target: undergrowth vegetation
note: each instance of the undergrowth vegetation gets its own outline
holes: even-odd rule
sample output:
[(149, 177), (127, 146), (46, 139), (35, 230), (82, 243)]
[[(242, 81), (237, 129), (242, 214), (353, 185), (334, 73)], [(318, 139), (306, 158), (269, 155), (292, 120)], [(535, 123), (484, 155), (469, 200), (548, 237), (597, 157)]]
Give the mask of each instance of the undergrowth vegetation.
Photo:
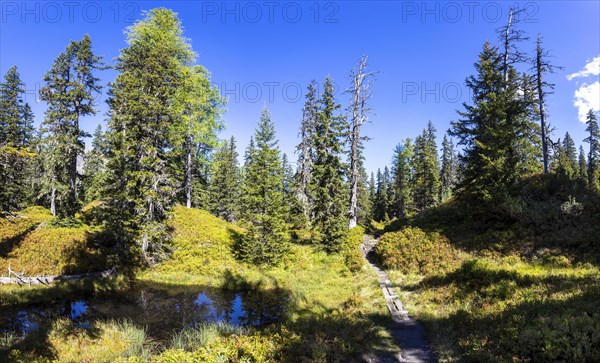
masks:
[(18, 218), (0, 218), (4, 239), (0, 244), (0, 271), (7, 272), (9, 266), (14, 271), (28, 276), (45, 275), (57, 275), (74, 274), (104, 270), (107, 265), (107, 258), (111, 253), (104, 248), (100, 237), (100, 230), (91, 227), (75, 219), (55, 219), (47, 210), (40, 207), (30, 207), (23, 211)]
[(411, 219), (390, 224), (377, 247), (378, 254), (407, 309), (426, 324), (439, 358), (443, 361), (503, 362), (600, 361), (600, 271), (598, 267), (600, 222), (600, 201), (598, 193), (555, 181), (551, 176), (532, 179), (520, 186), (519, 197), (506, 197), (503, 203), (491, 206), (472, 205), (463, 200), (453, 200), (415, 216)]
[(417, 273), (425, 274), (440, 270), (442, 271), (447, 270), (456, 265), (459, 258), (459, 252), (451, 246), (447, 238), (437, 233), (432, 233), (428, 234), (417, 228), (408, 227), (396, 232), (390, 232), (383, 235), (375, 248), (375, 250), (380, 259), (383, 266), (387, 269), (396, 269), (407, 274), (413, 274)]
[(189, 209), (182, 206), (175, 206), (173, 213), (173, 217), (169, 222), (173, 231), (172, 246), (173, 250), (171, 256), (161, 264), (140, 274), (140, 278), (160, 282), (180, 284), (185, 283), (216, 285), (213, 280), (222, 278), (227, 270), (245, 269), (234, 257), (232, 253), (232, 247), (235, 241), (244, 230), (212, 215), (207, 211), (196, 209)]
[[(34, 339), (37, 343), (13, 344), (11, 359), (15, 361), (43, 361), (48, 360), (98, 362), (118, 361), (127, 362), (259, 362), (286, 361), (313, 362), (345, 362), (359, 359), (366, 355), (391, 356), (399, 350), (387, 330), (392, 322), (387, 314), (386, 305), (372, 272), (364, 263), (359, 248), (365, 230), (356, 227), (344, 242), (341, 253), (330, 254), (311, 244), (291, 243), (288, 255), (277, 266), (254, 266), (238, 261), (232, 251), (232, 247), (244, 230), (211, 215), (205, 211), (177, 206), (169, 223), (172, 233), (170, 257), (158, 265), (137, 271), (135, 279), (141, 283), (161, 283), (165, 286), (200, 285), (237, 291), (254, 290), (273, 296), (277, 295), (284, 311), (279, 321), (262, 329), (246, 328), (224, 324), (211, 324), (185, 328), (174, 332), (171, 339), (155, 341), (146, 334), (144, 328), (127, 321), (96, 321), (87, 329), (75, 325), (67, 319), (60, 318), (52, 322), (46, 333)], [(66, 221), (69, 225), (43, 226), (34, 232), (41, 233), (47, 229), (55, 235), (62, 232), (70, 241), (84, 239), (88, 232), (93, 242), (95, 227), (90, 227), (84, 222), (86, 213), (77, 219), (82, 224)], [(0, 289), (9, 303), (43, 301), (42, 295), (49, 292), (48, 287), (21, 288), (14, 286)], [(71, 293), (65, 285), (54, 286), (56, 295)], [(50, 239), (40, 239), (40, 245), (47, 245)], [(23, 291), (30, 291), (31, 295), (21, 295)]]

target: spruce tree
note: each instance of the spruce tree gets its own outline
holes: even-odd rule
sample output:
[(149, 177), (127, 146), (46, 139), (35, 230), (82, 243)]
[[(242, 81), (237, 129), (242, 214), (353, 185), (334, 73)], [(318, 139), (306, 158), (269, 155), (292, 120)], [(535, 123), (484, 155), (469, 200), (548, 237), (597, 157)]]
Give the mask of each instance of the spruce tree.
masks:
[(24, 145), (23, 132), (25, 129), (23, 115), (23, 100), (21, 95), (24, 91), (24, 86), (16, 66), (12, 66), (4, 76), (4, 82), (0, 82), (0, 145), (6, 145), (10, 144), (14, 147), (20, 147)]
[(447, 137), (445, 134), (442, 144), (442, 158), (440, 176), (440, 201), (444, 201), (451, 197), (453, 189), (457, 181), (457, 172), (456, 157), (452, 140)]
[(299, 181), (298, 194), (298, 199), (300, 202), (307, 221), (312, 221), (313, 217), (314, 198), (312, 194), (313, 174), (313, 167), (315, 156), (315, 148), (314, 144), (315, 136), (315, 129), (317, 122), (319, 109), (317, 99), (317, 88), (316, 83), (314, 80), (308, 85), (305, 103), (303, 107), (303, 112), (300, 131), (299, 135), (301, 139), (300, 144), (295, 148), (298, 155), (298, 177)]
[(577, 151), (573, 140), (567, 131), (561, 145), (560, 139), (559, 141), (556, 150), (557, 157), (555, 169), (556, 173), (569, 180), (574, 180), (578, 178), (579, 172), (577, 162)]
[(244, 168), (243, 194), (244, 204), (243, 217), (249, 225), (247, 233), (242, 238), (236, 247), (237, 253), (242, 260), (255, 264), (274, 264), (281, 260), (287, 249), (287, 227), (285, 221), (286, 208), (284, 202), (282, 161), (275, 133), (275, 129), (269, 111), (265, 108), (262, 112), (261, 117), (254, 134), (253, 143), (249, 145), (246, 155), (247, 162)]
[(372, 204), (371, 203), (371, 194), (370, 186), (366, 171), (363, 164), (362, 159), (359, 165), (358, 201), (357, 216), (358, 224), (363, 226), (367, 224), (371, 215)]
[(333, 84), (331, 78), (327, 77), (324, 84), (323, 94), (319, 102), (319, 111), (315, 126), (314, 139), (315, 158), (313, 168), (313, 174), (312, 193), (314, 197), (314, 224), (321, 234), (321, 245), (327, 251), (332, 252), (339, 251), (347, 232), (347, 191), (344, 181), (346, 168), (342, 161), (345, 137), (347, 136), (346, 123), (343, 117), (337, 114), (341, 106), (335, 101)]
[(580, 145), (579, 151), (578, 164), (578, 178), (580, 182), (584, 185), (587, 185), (588, 180), (587, 173), (587, 162), (583, 146)]
[(371, 207), (370, 210), (369, 214), (369, 218), (373, 218), (376, 196), (376, 187), (374, 174), (375, 173), (371, 172), (368, 185), (368, 189), (369, 203)]
[(416, 140), (415, 150), (414, 173), (414, 195), (415, 207), (420, 210), (436, 205), (438, 201), (440, 186), (439, 174), (440, 172), (435, 133), (435, 129), (430, 121), (427, 128), (423, 132)]
[(388, 198), (388, 179), (384, 170), (383, 174), (380, 169), (378, 169), (376, 179), (376, 189), (374, 207), (374, 211), (373, 218), (378, 221), (383, 221), (387, 219), (388, 215), (388, 207), (389, 203)]
[(115, 68), (119, 73), (111, 86), (109, 102), (110, 107), (107, 140), (109, 147), (107, 182), (103, 194), (110, 211), (107, 218), (117, 239), (123, 242), (135, 242), (128, 245), (140, 251), (148, 263), (164, 254), (164, 243), (168, 238), (168, 232), (163, 223), (176, 200), (177, 192), (182, 182), (176, 170), (180, 160), (181, 130), (187, 129), (187, 124), (181, 114), (180, 100), (181, 90), (186, 88), (185, 72), (195, 58), (187, 39), (183, 37), (180, 21), (174, 12), (163, 8), (150, 10), (144, 19), (129, 27), (127, 33), (127, 47), (123, 49), (117, 59)]
[(383, 177), (385, 181), (386, 188), (385, 207), (385, 220), (392, 218), (392, 204), (395, 199), (395, 191), (392, 185), (392, 179), (390, 170), (387, 165), (384, 168)]
[(53, 214), (65, 217), (72, 217), (79, 207), (80, 200), (78, 190), (80, 188), (81, 176), (78, 171), (78, 160), (84, 155), (85, 147), (83, 138), (90, 136), (80, 129), (80, 121), (82, 117), (96, 114), (95, 97), (101, 90), (99, 79), (95, 77), (95, 71), (103, 68), (100, 57), (93, 54), (90, 36), (85, 35), (81, 41), (71, 41), (66, 50), (57, 57), (52, 67), (44, 77), (45, 85), (40, 91), (40, 99), (47, 102), (48, 106), (42, 126), (45, 133), (44, 142), (49, 153), (45, 154), (45, 190), (50, 196), (50, 209)]
[(459, 144), (465, 146), (462, 156), (462, 161), (464, 166), (460, 190), (463, 194), (484, 201), (500, 200), (517, 183), (525, 176), (536, 172), (539, 167), (537, 153), (541, 153), (539, 145), (539, 133), (532, 116), (534, 100), (529, 90), (532, 83), (518, 75), (512, 67), (504, 69), (503, 62), (506, 58), (498, 54), (498, 49), (486, 42), (475, 66), (477, 74), (467, 78), (466, 83), (471, 90), (473, 104), (463, 103), (464, 111), (458, 111), (462, 119), (452, 122), (451, 135), (459, 138)]
[(394, 151), (394, 155), (392, 161), (392, 180), (395, 198), (392, 202), (392, 213), (394, 217), (401, 218), (407, 217), (413, 211), (413, 201), (414, 191), (413, 180), (414, 146), (411, 139), (407, 138), (404, 142), (397, 145)]
[(9, 69), (4, 78), (4, 82), (0, 82), (0, 179), (3, 185), (0, 189), (0, 213), (17, 211), (22, 208), (29, 193), (29, 186), (27, 182), (27, 166), (34, 155), (30, 144), (33, 131), (33, 115), (28, 104), (23, 104), (22, 94), (24, 90), (17, 68), (14, 66)]
[(595, 113), (590, 109), (587, 115), (586, 122), (586, 130), (589, 134), (589, 136), (583, 140), (589, 144), (589, 152), (587, 161), (588, 171), (588, 185), (592, 188), (600, 188), (600, 128)]
[(286, 221), (293, 229), (301, 229), (306, 227), (307, 221), (303, 206), (299, 199), (300, 191), (300, 184), (298, 183), (299, 177), (299, 173), (295, 172), (293, 167), (288, 160), (287, 154), (284, 153), (282, 160), (283, 180), (282, 178), (283, 188), (283, 193), (286, 219)]
[(236, 148), (234, 136), (232, 136), (229, 142), (225, 141), (219, 150), (215, 153), (213, 167), (214, 171), (210, 182), (209, 193), (209, 204), (211, 213), (230, 222), (236, 222), (240, 216), (240, 192), (241, 174), (237, 159), (238, 155)]
[(106, 156), (108, 152), (106, 140), (101, 125), (98, 125), (94, 132), (90, 150), (86, 154), (84, 160), (84, 184), (85, 198), (86, 204), (101, 198), (102, 189), (106, 182)]

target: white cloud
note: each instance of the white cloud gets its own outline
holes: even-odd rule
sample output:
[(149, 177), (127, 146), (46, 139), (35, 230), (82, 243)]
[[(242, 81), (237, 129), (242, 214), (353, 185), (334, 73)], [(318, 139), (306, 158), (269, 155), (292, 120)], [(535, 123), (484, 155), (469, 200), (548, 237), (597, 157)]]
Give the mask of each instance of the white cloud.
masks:
[(575, 95), (574, 106), (578, 108), (578, 113), (579, 121), (585, 122), (587, 113), (591, 109), (596, 112), (600, 110), (600, 81), (597, 81), (589, 85), (584, 83), (580, 88), (575, 91)]
[(593, 75), (600, 75), (600, 55), (587, 63), (583, 69), (578, 72), (568, 75), (567, 74), (567, 79), (570, 80), (581, 77), (587, 77)]

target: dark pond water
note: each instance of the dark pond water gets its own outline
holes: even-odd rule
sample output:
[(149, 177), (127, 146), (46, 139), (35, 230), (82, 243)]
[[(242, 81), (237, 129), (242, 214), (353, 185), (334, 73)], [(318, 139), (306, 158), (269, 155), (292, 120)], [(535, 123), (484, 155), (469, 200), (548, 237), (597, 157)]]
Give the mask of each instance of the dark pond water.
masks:
[(169, 339), (173, 332), (188, 326), (192, 326), (206, 322), (226, 322), (236, 325), (261, 327), (275, 322), (282, 316), (287, 298), (278, 292), (234, 291), (202, 287), (169, 288), (152, 286), (137, 286), (127, 291), (94, 297), (83, 297), (34, 306), (1, 308), (0, 313), (0, 334), (10, 332), (20, 335), (27, 335), (38, 330), (44, 325), (59, 317), (70, 318), (77, 327), (88, 328), (95, 320), (128, 320), (139, 326), (146, 327), (148, 335), (155, 339)]

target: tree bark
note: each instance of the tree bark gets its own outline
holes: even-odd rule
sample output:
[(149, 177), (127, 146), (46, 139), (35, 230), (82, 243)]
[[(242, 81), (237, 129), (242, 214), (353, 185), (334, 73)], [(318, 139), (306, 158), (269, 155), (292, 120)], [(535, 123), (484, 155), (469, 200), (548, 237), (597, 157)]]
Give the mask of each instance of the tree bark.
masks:
[(186, 174), (186, 184), (185, 188), (186, 192), (186, 206), (188, 209), (191, 208), (192, 204), (192, 154), (190, 149), (189, 148), (187, 153)]
[(50, 203), (50, 210), (53, 216), (56, 216), (56, 187), (53, 186), (51, 190)]
[(537, 76), (537, 83), (539, 103), (539, 108), (541, 129), (542, 147), (543, 155), (544, 173), (547, 174), (549, 173), (548, 156), (548, 151), (546, 131), (547, 129), (545, 117), (543, 83), (542, 78), (543, 74), (542, 69), (542, 57), (541, 38), (538, 33), (537, 48), (536, 66)]
[(367, 57), (363, 56), (351, 74), (352, 82), (352, 88), (350, 92), (352, 96), (351, 113), (351, 125), (350, 142), (351, 146), (350, 155), (350, 198), (349, 219), (349, 229), (357, 227), (358, 211), (358, 188), (360, 176), (359, 164), (360, 162), (360, 128), (366, 119), (366, 115), (369, 111), (366, 104), (370, 96), (368, 89), (367, 77), (373, 74), (364, 72), (367, 66)]

